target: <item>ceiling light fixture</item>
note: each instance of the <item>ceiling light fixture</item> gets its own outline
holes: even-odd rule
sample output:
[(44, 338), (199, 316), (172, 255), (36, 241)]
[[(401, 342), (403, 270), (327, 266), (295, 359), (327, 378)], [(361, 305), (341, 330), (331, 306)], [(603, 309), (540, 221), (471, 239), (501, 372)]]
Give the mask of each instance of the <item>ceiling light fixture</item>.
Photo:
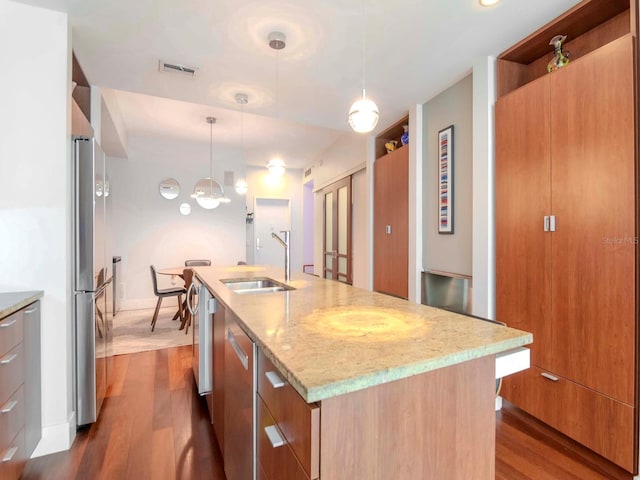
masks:
[[(275, 96), (276, 120), (279, 120), (278, 84), (278, 52), (286, 47), (286, 37), (284, 33), (275, 31), (268, 34), (268, 46), (276, 51), (275, 58)], [(268, 162), (267, 167), (269, 174), (276, 177), (280, 177), (284, 174), (286, 166), (284, 161), (280, 157), (277, 150), (275, 156)]]
[(209, 209), (215, 209), (222, 203), (229, 203), (229, 199), (225, 197), (222, 185), (213, 178), (213, 126), (216, 122), (216, 118), (207, 116), (206, 120), (210, 127), (210, 169), (209, 176), (202, 179), (197, 182), (191, 195), (202, 208)]
[(500, 2), (500, 0), (479, 0), (480, 5), (486, 7), (493, 6)]
[(362, 0), (362, 91), (362, 98), (354, 102), (351, 107), (349, 113), (348, 120), (351, 127), (355, 132), (362, 133), (367, 133), (372, 131), (378, 123), (379, 117), (379, 113), (377, 105), (370, 99), (366, 98), (365, 80), (366, 50), (366, 18), (364, 4), (364, 0)]
[[(237, 93), (235, 97), (236, 103), (240, 105), (240, 129), (241, 151), (242, 158), (244, 163), (244, 152), (243, 129), (243, 109), (244, 105), (248, 104), (248, 95), (241, 93)], [(242, 195), (246, 194), (248, 190), (248, 184), (244, 179), (240, 179), (236, 182), (235, 187), (236, 193)]]

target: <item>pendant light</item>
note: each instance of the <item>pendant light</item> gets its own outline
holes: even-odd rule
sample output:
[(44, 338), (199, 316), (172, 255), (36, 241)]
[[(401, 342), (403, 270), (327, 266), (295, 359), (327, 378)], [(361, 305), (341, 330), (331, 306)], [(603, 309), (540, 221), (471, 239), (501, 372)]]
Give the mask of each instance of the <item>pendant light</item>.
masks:
[[(286, 37), (284, 33), (275, 31), (268, 34), (268, 43), (271, 48), (276, 51), (275, 59), (275, 95), (276, 117), (277, 121), (279, 118), (278, 87), (278, 51), (284, 49), (286, 45)], [(268, 162), (267, 167), (271, 176), (280, 177), (284, 174), (286, 166), (283, 160), (279, 156), (278, 152), (276, 150), (276, 155)]]
[(222, 203), (228, 203), (229, 199), (225, 197), (222, 185), (213, 178), (213, 126), (216, 122), (216, 118), (207, 116), (206, 120), (210, 127), (210, 169), (209, 176), (202, 179), (197, 182), (191, 195), (202, 208), (209, 209), (215, 209)]
[[(244, 105), (248, 104), (248, 95), (241, 93), (237, 93), (235, 97), (236, 103), (240, 105), (240, 130), (241, 150), (244, 161), (244, 152), (243, 129), (243, 109)], [(247, 183), (244, 179), (240, 179), (236, 182), (235, 186), (236, 194), (243, 195), (247, 193), (248, 189)]]
[(362, 133), (367, 133), (372, 131), (378, 123), (379, 117), (379, 112), (375, 103), (370, 99), (366, 99), (365, 78), (366, 52), (366, 18), (364, 6), (364, 0), (362, 0), (362, 98), (354, 102), (350, 109), (348, 119), (350, 126), (355, 132)]

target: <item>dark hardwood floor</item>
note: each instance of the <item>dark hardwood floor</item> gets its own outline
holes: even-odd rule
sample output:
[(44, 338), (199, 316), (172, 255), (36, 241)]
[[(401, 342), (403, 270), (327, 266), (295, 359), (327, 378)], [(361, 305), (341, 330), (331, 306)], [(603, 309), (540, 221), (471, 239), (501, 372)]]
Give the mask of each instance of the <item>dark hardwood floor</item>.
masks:
[(22, 480), (43, 479), (49, 480), (146, 479), (194, 479), (225, 480), (221, 455), (212, 430), (205, 401), (197, 395), (191, 369), (191, 346), (181, 347), (114, 357), (114, 383), (103, 406), (99, 421), (78, 433), (70, 451), (28, 460)]
[[(210, 424), (205, 401), (197, 395), (191, 369), (191, 346), (114, 357), (114, 383), (104, 404), (99, 421), (78, 433), (72, 448), (68, 451), (34, 459), (27, 463), (22, 479), (65, 480), (77, 479), (134, 480), (187, 480), (196, 479), (225, 480), (221, 455)], [(496, 480), (628, 480), (632, 477), (569, 439), (559, 434), (512, 405), (506, 403), (496, 419)]]

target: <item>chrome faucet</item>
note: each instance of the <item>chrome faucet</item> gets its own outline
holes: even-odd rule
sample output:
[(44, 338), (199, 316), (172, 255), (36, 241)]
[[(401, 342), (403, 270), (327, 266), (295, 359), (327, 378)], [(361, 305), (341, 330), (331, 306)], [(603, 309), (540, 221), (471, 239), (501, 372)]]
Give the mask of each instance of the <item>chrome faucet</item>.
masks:
[(283, 239), (274, 232), (271, 233), (272, 237), (278, 241), (285, 249), (285, 261), (284, 265), (285, 271), (285, 282), (289, 283), (290, 277), (290, 244), (289, 239), (290, 231), (280, 231), (283, 235), (284, 239)]

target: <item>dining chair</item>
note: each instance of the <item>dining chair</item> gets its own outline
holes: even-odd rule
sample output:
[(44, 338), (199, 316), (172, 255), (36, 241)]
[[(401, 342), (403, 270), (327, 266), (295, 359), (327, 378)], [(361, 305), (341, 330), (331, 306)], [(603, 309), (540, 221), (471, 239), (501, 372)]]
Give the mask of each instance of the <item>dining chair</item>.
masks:
[(152, 264), (150, 268), (152, 279), (154, 293), (158, 298), (153, 318), (151, 322), (151, 330), (153, 333), (162, 301), (165, 297), (178, 296), (178, 311), (174, 317), (174, 320), (180, 317), (182, 323), (184, 320), (182, 295), (186, 294), (186, 290), (184, 287), (163, 289), (159, 290), (157, 284), (157, 274), (156, 269)]
[(211, 266), (211, 260), (203, 259), (194, 259), (190, 260), (185, 260), (185, 266)]

